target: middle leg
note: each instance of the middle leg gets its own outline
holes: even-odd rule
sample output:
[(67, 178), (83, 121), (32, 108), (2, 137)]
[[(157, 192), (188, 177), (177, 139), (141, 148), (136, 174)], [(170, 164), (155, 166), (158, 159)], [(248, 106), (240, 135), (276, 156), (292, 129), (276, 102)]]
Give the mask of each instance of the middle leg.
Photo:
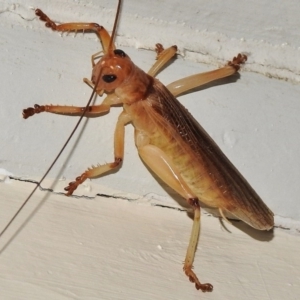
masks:
[(219, 79), (230, 76), (234, 74), (239, 70), (241, 65), (245, 63), (247, 59), (247, 56), (243, 54), (239, 54), (226, 64), (224, 67), (211, 71), (197, 74), (186, 77), (169, 84), (167, 87), (172, 94), (176, 97), (179, 95), (201, 86), (205, 84), (213, 81)]
[(124, 147), (125, 125), (131, 121), (131, 117), (123, 111), (119, 116), (115, 131), (114, 138), (114, 161), (110, 163), (107, 163), (103, 165), (93, 166), (89, 168), (83, 173), (75, 179), (75, 181), (69, 183), (69, 184), (65, 189), (67, 196), (73, 195), (72, 194), (80, 184), (84, 182), (87, 178), (91, 178), (98, 177), (107, 172), (120, 166), (123, 160), (124, 154)]
[(178, 46), (174, 45), (166, 49), (160, 44), (158, 43), (157, 45), (156, 43), (157, 60), (148, 72), (148, 74), (154, 77), (158, 74), (161, 69), (175, 56), (177, 51), (177, 47)]

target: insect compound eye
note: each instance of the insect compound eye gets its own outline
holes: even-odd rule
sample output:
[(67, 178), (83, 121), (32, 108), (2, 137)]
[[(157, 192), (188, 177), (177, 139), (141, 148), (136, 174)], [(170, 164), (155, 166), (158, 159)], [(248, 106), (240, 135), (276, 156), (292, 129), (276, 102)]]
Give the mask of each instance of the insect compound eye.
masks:
[(108, 74), (110, 75), (103, 75), (102, 77), (103, 81), (107, 82), (105, 83), (110, 83), (116, 80), (117, 76), (113, 74)]
[(126, 57), (126, 55), (124, 51), (119, 49), (115, 49), (114, 52), (115, 55), (122, 57)]

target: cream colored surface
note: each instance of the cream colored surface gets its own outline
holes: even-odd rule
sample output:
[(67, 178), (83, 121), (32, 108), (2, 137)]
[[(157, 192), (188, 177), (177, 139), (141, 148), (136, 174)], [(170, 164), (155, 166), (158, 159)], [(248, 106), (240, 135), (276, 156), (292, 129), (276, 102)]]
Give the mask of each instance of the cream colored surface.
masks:
[[(39, 191), (1, 241), (0, 270), (0, 281), (1, 299), (9, 300), (14, 299), (57, 299), (163, 299), (242, 299), (247, 300), (260, 299), (264, 300), (299, 299), (300, 291), (300, 263), (299, 256), (300, 238), (275, 228), (274, 233), (260, 232), (251, 229), (241, 223), (235, 223), (241, 230), (226, 224), (231, 233), (227, 232), (220, 224), (218, 219), (205, 215), (201, 218), (202, 224), (200, 240), (194, 266), (194, 270), (203, 282), (211, 282), (214, 286), (214, 291), (208, 295), (196, 290), (187, 279), (182, 270), (183, 263), (192, 223), (185, 212), (166, 208), (152, 206), (150, 202), (130, 202), (124, 199), (95, 197), (95, 199), (71, 198)], [(0, 226), (3, 227), (34, 185), (11, 181), (0, 184), (1, 192)], [(15, 235), (9, 245), (5, 244)], [(39, 209), (32, 215), (37, 206)], [(18, 233), (20, 227), (24, 228)]]

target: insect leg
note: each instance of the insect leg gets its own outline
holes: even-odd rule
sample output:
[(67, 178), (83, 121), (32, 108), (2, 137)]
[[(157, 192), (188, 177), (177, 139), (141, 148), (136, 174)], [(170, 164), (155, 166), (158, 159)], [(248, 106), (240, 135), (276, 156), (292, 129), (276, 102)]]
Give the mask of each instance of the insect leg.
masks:
[(153, 66), (152, 66), (148, 72), (148, 74), (154, 77), (158, 74), (161, 69), (175, 56), (177, 51), (177, 46), (175, 45), (170, 47), (166, 49), (165, 50), (161, 44), (156, 44), (157, 60)]
[[(23, 118), (26, 119), (36, 114), (43, 112), (75, 116), (81, 115), (85, 108), (85, 107), (68, 106), (56, 105), (41, 105), (35, 104), (34, 107), (30, 107), (23, 110)], [(90, 106), (87, 111), (85, 115), (87, 117), (93, 116), (97, 116), (104, 113), (108, 113), (112, 105), (120, 104), (119, 98), (114, 94), (110, 94), (105, 98), (103, 102), (99, 105)]]
[(131, 117), (123, 111), (120, 115), (115, 129), (114, 140), (114, 156), (115, 158), (113, 162), (104, 164), (104, 165), (93, 166), (77, 177), (75, 181), (69, 183), (69, 184), (65, 189), (67, 196), (71, 196), (75, 189), (88, 178), (98, 177), (103, 174), (107, 172), (120, 166), (123, 160), (124, 154), (124, 140), (125, 130), (124, 126), (131, 121)]
[(189, 188), (183, 179), (172, 161), (162, 150), (155, 146), (148, 144), (137, 148), (142, 159), (153, 172), (158, 175), (161, 179), (182, 196), (183, 196), (194, 209), (194, 218), (192, 231), (187, 252), (183, 269), (191, 282), (195, 283), (195, 287), (199, 290), (200, 289), (205, 292), (208, 291), (212, 291), (213, 287), (210, 283), (201, 284), (192, 268), (200, 230), (200, 207), (198, 199)]
[(102, 54), (103, 56), (103, 50), (102, 50), (100, 51), (99, 51), (91, 56), (92, 67), (93, 67), (97, 64), (95, 63), (96, 59), (97, 59), (101, 57)]
[[(111, 39), (110, 36), (107, 31), (104, 27), (96, 23), (87, 23), (75, 22), (71, 23), (57, 24), (48, 17), (42, 10), (36, 8), (35, 12), (41, 21), (45, 22), (45, 26), (55, 31), (65, 32), (76, 31), (74, 32), (81, 31), (92, 31), (96, 33), (102, 44), (104, 53), (107, 53), (109, 44)], [(115, 46), (113, 45), (112, 49), (115, 49)]]
[(216, 70), (211, 71), (203, 73), (192, 75), (176, 81), (166, 86), (169, 90), (175, 97), (190, 90), (201, 86), (209, 82), (226, 77), (230, 76), (236, 73), (240, 69), (240, 65), (244, 63), (247, 59), (247, 56), (243, 54), (238, 54), (236, 58), (235, 56), (232, 61), (231, 61), (225, 66)]

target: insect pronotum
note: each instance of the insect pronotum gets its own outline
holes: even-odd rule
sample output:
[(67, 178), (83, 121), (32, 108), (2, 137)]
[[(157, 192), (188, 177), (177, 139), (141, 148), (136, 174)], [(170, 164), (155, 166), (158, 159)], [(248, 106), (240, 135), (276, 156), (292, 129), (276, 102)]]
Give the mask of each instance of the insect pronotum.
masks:
[[(270, 230), (274, 224), (273, 214), (245, 179), (227, 158), (216, 144), (201, 126), (175, 97), (181, 94), (212, 81), (235, 74), (248, 57), (240, 53), (224, 67), (208, 72), (187, 77), (165, 86), (154, 77), (170, 60), (175, 55), (177, 50), (176, 46), (165, 49), (160, 44), (156, 44), (157, 60), (150, 70), (146, 73), (139, 69), (123, 51), (115, 47), (114, 42), (116, 27), (120, 12), (121, 0), (119, 0), (113, 31), (111, 37), (105, 28), (95, 23), (68, 23), (57, 25), (44, 13), (40, 9), (36, 9), (36, 15), (49, 27), (56, 31), (66, 32), (73, 31), (93, 31), (98, 35), (103, 47), (103, 54), (100, 60), (96, 63), (95, 58), (98, 54), (92, 56), (92, 64), (93, 68), (91, 81), (85, 78), (86, 83), (92, 87), (94, 92), (100, 95), (107, 94), (101, 105), (90, 105), (91, 99), (86, 107), (80, 107), (53, 105), (36, 105), (23, 110), (23, 117), (27, 119), (35, 114), (43, 112), (90, 117), (109, 112), (112, 105), (123, 105), (123, 110), (118, 119), (115, 130), (114, 139), (114, 160), (109, 163), (88, 169), (79, 176), (65, 188), (67, 196), (72, 195), (76, 188), (88, 178), (94, 178), (121, 166), (124, 154), (124, 126), (131, 122), (135, 130), (135, 142), (139, 155), (148, 167), (191, 205), (194, 211), (194, 218), (191, 236), (186, 255), (183, 270), (191, 282), (195, 283), (195, 287), (205, 292), (212, 291), (213, 287), (210, 283), (201, 283), (192, 269), (200, 228), (200, 201), (210, 207), (219, 209), (222, 216), (228, 212), (258, 230)], [(26, 200), (15, 215), (0, 234), (1, 236), (30, 198), (31, 194)], [(37, 186), (43, 181), (47, 172)]]

